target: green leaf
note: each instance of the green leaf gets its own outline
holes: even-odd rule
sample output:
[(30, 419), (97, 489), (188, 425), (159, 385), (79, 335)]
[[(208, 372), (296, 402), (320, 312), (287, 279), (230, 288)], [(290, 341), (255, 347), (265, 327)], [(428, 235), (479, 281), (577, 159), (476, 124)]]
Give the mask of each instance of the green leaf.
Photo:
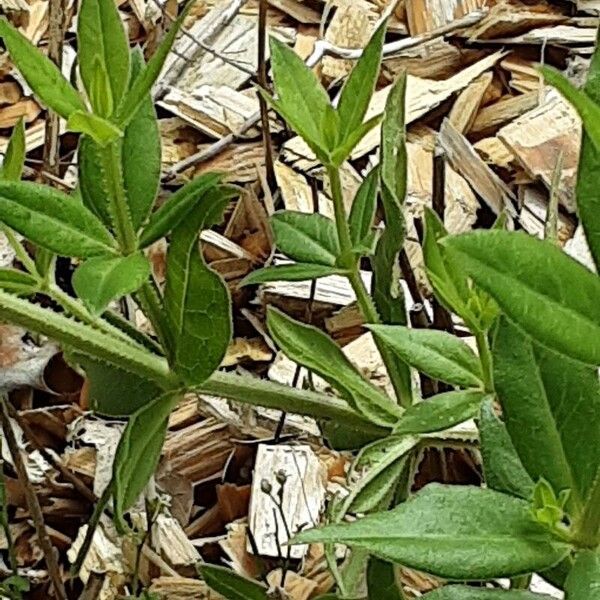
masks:
[(600, 365), (600, 304), (597, 300), (600, 296), (600, 279), (550, 242), (541, 241), (521, 232), (516, 233), (501, 231), (481, 231), (445, 239), (443, 244), (455, 254), (463, 267), (476, 283), (492, 296), (506, 315), (527, 333), (547, 347), (589, 364)]
[(76, 200), (50, 187), (28, 182), (0, 182), (0, 220), (36, 244), (62, 256), (88, 257), (115, 253), (115, 242), (109, 233), (95, 216)]
[(436, 298), (449, 310), (459, 315), (471, 326), (476, 322), (475, 317), (467, 307), (468, 300), (471, 295), (469, 288), (466, 274), (455, 265), (439, 241), (448, 235), (446, 230), (438, 215), (428, 207), (424, 208), (424, 232), (423, 251), (424, 261), (428, 278), (435, 292)]
[(102, 415), (114, 417), (129, 416), (140, 409), (161, 393), (161, 389), (153, 382), (119, 367), (105, 363), (75, 351), (67, 349), (67, 360), (72, 364), (81, 366), (85, 372), (88, 382), (87, 393), (90, 407), (93, 411)]
[(209, 587), (228, 600), (269, 600), (268, 589), (264, 586), (255, 581), (239, 575), (229, 568), (205, 564), (199, 567), (200, 573)]
[(347, 358), (342, 351), (326, 334), (314, 327), (295, 321), (277, 309), (268, 307), (267, 323), (270, 335), (287, 356), (292, 360), (316, 373), (341, 392), (352, 403), (354, 408), (376, 424), (388, 426), (396, 422), (401, 412), (395, 404), (363, 377)]
[(379, 179), (379, 170), (376, 168), (371, 170), (362, 182), (357, 192), (352, 205), (348, 221), (349, 225), (351, 240), (354, 248), (358, 247), (365, 243), (365, 239), (369, 237), (372, 232), (373, 225), (377, 204), (377, 198)]
[[(382, 129), (380, 150), (381, 154), (379, 171), (385, 223), (385, 229), (380, 237), (371, 261), (373, 271), (372, 294), (376, 307), (383, 323), (407, 325), (407, 317), (403, 291), (400, 284), (400, 273), (398, 258), (404, 242), (404, 219), (402, 209), (405, 194), (406, 178), (405, 116), (404, 112), (406, 82), (403, 75), (394, 86), (388, 97)], [(392, 355), (386, 355), (384, 350), (383, 357), (390, 377), (400, 403), (405, 406), (412, 404), (411, 373), (406, 363), (398, 360)]]
[(565, 588), (569, 600), (600, 600), (600, 555), (596, 552), (586, 550), (579, 553), (576, 558), (573, 567), (568, 576), (566, 581)]
[(337, 233), (334, 222), (330, 219), (320, 214), (309, 214), (292, 211), (282, 211), (276, 213), (271, 217), (271, 221), (278, 249), (294, 260), (300, 262), (324, 265), (333, 267), (340, 253), (340, 248)]
[(26, 152), (25, 129), (23, 118), (20, 118), (14, 128), (7, 147), (2, 166), (0, 168), (0, 179), (15, 181), (20, 180), (24, 165)]
[(88, 94), (93, 111), (100, 117), (107, 118), (113, 113), (114, 107), (114, 101), (110, 83), (109, 76), (103, 63), (98, 55), (94, 56), (93, 73)]
[(200, 251), (198, 237), (200, 228), (206, 225), (210, 213), (199, 209), (191, 218), (179, 224), (173, 233), (167, 256), (167, 277), (165, 289), (164, 303), (175, 345), (174, 368), (188, 385), (201, 384), (218, 368), (226, 352), (232, 334), (231, 315), (231, 303), (228, 287), (220, 276), (206, 265)]
[(491, 490), (466, 486), (450, 486), (431, 484), (393, 510), (368, 516), (349, 524), (332, 525), (299, 533), (294, 539), (293, 543), (341, 543), (360, 547), (383, 559), (449, 579), (468, 580), (515, 576), (545, 569), (555, 565), (571, 551), (570, 545), (553, 537), (547, 529), (533, 519), (527, 502)]
[(513, 590), (508, 591), (487, 589), (479, 587), (474, 587), (455, 585), (449, 585), (424, 595), (423, 600), (551, 600), (550, 596), (535, 594), (527, 591)]
[(387, 18), (379, 26), (372, 36), (361, 57), (357, 62), (345, 83), (341, 93), (337, 111), (340, 118), (340, 139), (347, 140), (362, 124), (379, 75), (379, 70), (387, 23)]
[(39, 283), (35, 277), (25, 272), (10, 268), (0, 268), (0, 288), (9, 291), (19, 294), (31, 294), (36, 292), (39, 286)]
[(122, 533), (126, 528), (123, 515), (136, 501), (156, 469), (167, 430), (168, 418), (179, 397), (177, 392), (167, 392), (159, 396), (131, 415), (117, 447), (113, 465), (113, 495), (115, 516), (114, 517), (117, 527)]
[(492, 400), (483, 403), (479, 423), (479, 427), (481, 442), (481, 451), (485, 483), (489, 488), (527, 500), (532, 497), (534, 485), (533, 481), (523, 466), (505, 425), (495, 414)]
[(543, 66), (539, 68), (546, 82), (554, 87), (570, 102), (580, 115), (586, 132), (598, 152), (600, 149), (600, 106), (593, 101), (584, 91), (579, 90), (572, 85), (567, 78), (555, 69)]
[(120, 298), (135, 291), (145, 283), (150, 275), (150, 263), (143, 253), (139, 252), (125, 257), (97, 257), (89, 259), (80, 265), (74, 273), (72, 281), (73, 287), (79, 298), (83, 300), (90, 312), (96, 316), (101, 314), (112, 300)]
[(335, 148), (331, 153), (329, 161), (334, 167), (340, 167), (343, 163), (350, 155), (352, 151), (368, 132), (381, 123), (382, 117), (381, 115), (376, 115), (352, 131), (345, 140), (336, 143)]
[(275, 88), (278, 97), (277, 101), (263, 92), (263, 95), (288, 123), (306, 142), (317, 154), (320, 159), (327, 159), (329, 148), (323, 134), (323, 119), (327, 109), (331, 104), (328, 95), (313, 71), (305, 65), (301, 58), (291, 49), (275, 38), (271, 36), (270, 46), (271, 63)]
[(78, 16), (77, 34), (78, 42), (78, 54), (80, 73), (86, 89), (91, 98), (96, 69), (95, 64), (96, 60), (107, 75), (114, 104), (118, 104), (127, 89), (130, 73), (130, 55), (128, 39), (115, 0), (82, 0)]
[(69, 130), (86, 134), (90, 136), (95, 142), (101, 146), (105, 146), (119, 138), (122, 134), (121, 130), (111, 122), (89, 112), (77, 110), (71, 113), (67, 121), (67, 126)]
[(85, 105), (78, 93), (63, 76), (55, 64), (43, 54), (3, 17), (0, 21), (0, 35), (3, 39), (13, 62), (23, 76), (27, 83), (42, 102), (61, 116), (66, 119), (75, 111), (85, 111)]
[(431, 377), (454, 385), (466, 387), (481, 387), (483, 378), (479, 359), (466, 343), (455, 336), (442, 331), (427, 329), (416, 329), (395, 325), (369, 325), (375, 336), (407, 363)]
[(78, 155), (79, 179), (79, 187), (83, 204), (99, 218), (107, 227), (111, 226), (110, 216), (108, 212), (108, 200), (107, 195), (104, 191), (104, 182), (100, 162), (99, 147), (91, 138), (86, 135), (82, 135), (79, 140)]
[(396, 578), (395, 568), (393, 564), (379, 559), (375, 557), (371, 557), (367, 569), (367, 581), (369, 598), (380, 600), (404, 600), (404, 596), (401, 590), (402, 585), (400, 580)]
[(183, 22), (194, 2), (193, 0), (188, 0), (186, 5), (176, 20), (171, 26), (169, 30), (148, 63), (133, 81), (128, 91), (125, 95), (116, 113), (116, 122), (122, 127), (126, 126), (137, 112), (151, 90), (153, 85), (158, 78), (161, 72), (165, 61), (170, 51), (176, 36)]
[(505, 319), (501, 319), (497, 329), (493, 346), (494, 379), (497, 395), (502, 405), (506, 427), (524, 467), (534, 481), (544, 477), (557, 492), (570, 488), (573, 508), (579, 509), (588, 495), (596, 473), (600, 448), (600, 387), (597, 370), (545, 349), (533, 342)]
[[(124, 131), (122, 156), (124, 185), (126, 190), (133, 225), (136, 230), (145, 222), (152, 208), (159, 188), (161, 171), (161, 140), (154, 103), (151, 94), (147, 93), (141, 104)], [(132, 77), (136, 77), (144, 66), (143, 55), (140, 49), (132, 53)]]
[(304, 281), (337, 274), (342, 276), (346, 271), (338, 268), (315, 264), (296, 263), (294, 264), (287, 264), (268, 267), (252, 272), (241, 281), (239, 287), (277, 281)]
[(362, 448), (354, 463), (348, 476), (348, 480), (358, 479), (351, 486), (350, 493), (344, 498), (343, 513), (365, 513), (380, 509), (387, 499), (388, 503), (397, 486), (399, 478), (405, 466), (410, 453), (419, 444), (419, 438), (415, 436), (400, 436), (394, 435), (376, 441)]
[[(218, 185), (222, 178), (222, 174), (209, 172), (194, 179), (172, 194), (160, 208), (152, 214), (141, 234), (139, 243), (142, 248), (146, 247), (168, 234), (176, 227), (190, 214), (201, 206), (205, 206), (209, 200), (214, 200), (215, 204), (219, 204), (220, 194), (217, 198), (208, 193)], [(221, 188), (221, 194), (233, 192), (233, 188)], [(207, 206), (201, 210), (207, 210)]]
[(482, 403), (486, 397), (486, 393), (479, 391), (450, 391), (433, 396), (408, 407), (394, 430), (394, 434), (422, 434), (445, 430), (476, 416)]
[[(592, 255), (597, 269), (600, 273), (600, 189), (596, 182), (600, 176), (600, 154), (596, 149), (585, 128), (583, 132), (578, 168), (576, 188), (577, 210)], [(600, 104), (600, 44), (596, 43), (596, 49), (591, 61), (584, 90), (594, 103)]]

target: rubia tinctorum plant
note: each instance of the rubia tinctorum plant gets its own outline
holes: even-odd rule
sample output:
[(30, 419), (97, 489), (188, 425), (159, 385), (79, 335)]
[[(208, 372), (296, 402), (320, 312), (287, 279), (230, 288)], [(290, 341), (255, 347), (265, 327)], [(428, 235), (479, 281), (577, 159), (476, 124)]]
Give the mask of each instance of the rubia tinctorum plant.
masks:
[[(332, 340), (319, 330), (297, 322), (273, 309), (267, 315), (270, 334), (289, 357), (320, 375), (370, 421), (393, 430), (391, 435), (363, 447), (352, 469), (361, 475), (347, 497), (333, 502), (330, 525), (298, 534), (296, 543), (324, 542), (339, 590), (327, 598), (360, 598), (365, 564), (368, 598), (404, 598), (393, 564), (400, 564), (458, 582), (513, 578), (509, 592), (454, 584), (427, 595), (430, 599), (543, 599), (525, 589), (534, 571), (564, 590), (570, 600), (597, 598), (600, 579), (600, 308), (600, 281), (598, 276), (562, 252), (551, 238), (543, 242), (520, 232), (508, 232), (502, 215), (491, 230), (450, 237), (436, 213), (426, 209), (423, 250), (426, 270), (438, 302), (462, 320), (474, 336), (478, 353), (447, 332), (406, 328), (405, 312), (394, 271), (403, 241), (402, 210), (406, 180), (406, 159), (403, 144), (404, 79), (392, 89), (381, 125), (380, 165), (367, 176), (347, 212), (340, 183), (340, 167), (362, 134), (378, 124), (377, 118), (363, 122), (377, 75), (384, 27), (379, 28), (343, 88), (336, 109), (310, 70), (286, 47), (273, 39), (271, 51), (276, 97), (266, 99), (310, 147), (328, 174), (336, 218), (285, 211), (274, 214), (273, 227), (278, 248), (295, 262), (250, 274), (245, 283), (311, 279), (335, 273), (349, 278), (368, 328), (373, 332), (397, 392), (397, 403), (383, 396), (359, 376)], [(471, 417), (477, 417), (486, 487), (431, 485), (406, 500), (409, 455), (431, 434)], [(561, 90), (580, 112), (585, 128), (577, 190), (578, 209), (597, 268), (600, 264), (600, 194), (596, 181), (600, 166), (600, 52), (596, 50), (585, 91), (574, 90), (556, 71), (544, 70), (547, 80)], [(229, 599), (269, 598), (264, 587), (209, 565), (201, 570), (209, 584)], [(421, 402), (410, 384), (410, 367), (455, 388)], [(358, 270), (362, 257), (370, 259), (375, 279), (369, 294)], [(372, 231), (378, 196), (381, 201), (386, 228), (381, 237)], [(351, 555), (340, 568), (332, 550), (335, 543), (350, 546)], [(332, 440), (351, 446), (360, 443), (343, 426)], [(369, 515), (349, 523), (342, 522), (346, 514)], [(502, 418), (497, 415), (495, 401), (501, 406)]]
[[(196, 179), (173, 194), (163, 206), (153, 211), (160, 170), (159, 143), (150, 92), (176, 34), (176, 24), (147, 65), (130, 49), (113, 0), (83, 0), (79, 13), (79, 68), (84, 90), (78, 91), (6, 21), (0, 21), (0, 33), (16, 66), (42, 101), (66, 119), (70, 129), (81, 132), (79, 190), (70, 196), (44, 186), (18, 181), (24, 156), (22, 128), (15, 131), (0, 183), (0, 219), (24, 269), (0, 271), (0, 306), (2, 317), (60, 341), (73, 362), (87, 371), (94, 406), (99, 412), (130, 416), (118, 449), (110, 488), (117, 525), (125, 529), (124, 513), (139, 495), (156, 466), (172, 405), (188, 389), (310, 415), (321, 419), (330, 443), (361, 449), (353, 469), (358, 478), (348, 497), (333, 503), (330, 526), (299, 534), (297, 541), (323, 541), (342, 597), (358, 589), (366, 563), (370, 597), (401, 597), (392, 561), (460, 581), (539, 573), (567, 589), (574, 599), (584, 598), (598, 575), (597, 549), (600, 535), (598, 456), (598, 310), (595, 303), (600, 287), (597, 277), (573, 261), (552, 244), (502, 230), (502, 219), (495, 230), (451, 238), (433, 212), (426, 213), (425, 262), (437, 298), (468, 325), (477, 343), (478, 354), (449, 333), (409, 329), (396, 267), (404, 239), (403, 206), (406, 183), (403, 78), (392, 88), (384, 115), (364, 121), (379, 70), (385, 25), (380, 26), (344, 86), (335, 109), (311, 71), (285, 46), (273, 40), (271, 50), (276, 97), (266, 99), (307, 143), (328, 172), (335, 219), (283, 211), (272, 218), (277, 245), (294, 263), (257, 272), (246, 280), (247, 285), (275, 279), (310, 279), (334, 273), (348, 277), (367, 326), (372, 330), (393, 383), (396, 398), (389, 397), (363, 377), (327, 335), (271, 309), (268, 316), (269, 333), (288, 356), (326, 379), (340, 396), (325, 396), (217, 371), (231, 335), (230, 302), (225, 284), (204, 262), (198, 250), (198, 231), (217, 222), (234, 192), (215, 173)], [(478, 415), (487, 488), (431, 486), (406, 501), (411, 475), (411, 457), (428, 435)], [(380, 164), (365, 179), (349, 208), (342, 193), (340, 168), (364, 134), (381, 125)], [(157, 339), (142, 335), (107, 307), (111, 301), (131, 293), (153, 325)], [(229, 598), (263, 598), (261, 586), (205, 567), (204, 577)], [(578, 184), (588, 210), (598, 198), (587, 177), (597, 168), (598, 132), (590, 125)], [(154, 285), (143, 249), (165, 235), (170, 239), (165, 290)], [(55, 255), (81, 260), (73, 279), (77, 299), (65, 294), (54, 281)], [(411, 383), (414, 368), (455, 388), (421, 402)], [(594, 73), (600, 72), (595, 59), (587, 93), (568, 91), (587, 122), (597, 113)], [(599, 259), (600, 220), (579, 207), (595, 258)], [(483, 598), (486, 592), (450, 586), (438, 598)], [(64, 314), (42, 308), (26, 298), (42, 293), (63, 307)], [(371, 260), (373, 287), (368, 291), (360, 274), (360, 260)], [(353, 548), (341, 569), (332, 550), (337, 541)], [(383, 209), (384, 231), (373, 231), (378, 201)], [(342, 523), (346, 514), (375, 513), (350, 524)], [(32, 257), (16, 235), (25, 236), (37, 249)], [(495, 416), (493, 397), (501, 403), (504, 421)], [(506, 599), (536, 597), (514, 589)], [(226, 586), (233, 577), (243, 592)]]

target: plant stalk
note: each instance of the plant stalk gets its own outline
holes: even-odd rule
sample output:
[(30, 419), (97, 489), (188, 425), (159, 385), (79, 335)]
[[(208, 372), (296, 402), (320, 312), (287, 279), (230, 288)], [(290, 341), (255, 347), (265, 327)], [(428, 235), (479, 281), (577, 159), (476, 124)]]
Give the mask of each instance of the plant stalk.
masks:
[(117, 141), (99, 149), (99, 155), (102, 168), (108, 201), (109, 209), (121, 251), (126, 255), (132, 254), (137, 248), (137, 237), (134, 229), (128, 204), (123, 183), (121, 157), (122, 153), (121, 142)]
[(488, 392), (493, 393), (494, 389), (493, 376), (493, 363), (486, 331), (477, 330), (475, 334), (476, 341), (478, 352), (483, 374), (485, 391)]
[(19, 240), (12, 229), (5, 225), (1, 225), (1, 229), (15, 253), (16, 258), (20, 261), (27, 271), (27, 272), (35, 277), (39, 277), (40, 276), (34, 261), (29, 255), (23, 245)]
[(593, 485), (582, 513), (577, 521), (575, 525), (573, 538), (576, 544), (586, 548), (597, 548), (600, 544), (600, 469), (598, 469)]

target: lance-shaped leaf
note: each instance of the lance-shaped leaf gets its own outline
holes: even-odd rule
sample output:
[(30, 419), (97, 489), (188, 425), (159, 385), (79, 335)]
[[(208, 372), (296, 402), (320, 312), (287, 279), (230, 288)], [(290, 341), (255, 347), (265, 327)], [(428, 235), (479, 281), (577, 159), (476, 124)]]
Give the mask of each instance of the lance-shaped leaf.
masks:
[(343, 513), (366, 513), (381, 508), (386, 499), (391, 500), (391, 496), (395, 491), (399, 478), (410, 452), (418, 445), (420, 439), (416, 436), (398, 436), (394, 435), (381, 439), (362, 448), (353, 465), (348, 477), (350, 481), (357, 480), (352, 484), (349, 495), (344, 498)]
[(478, 358), (465, 342), (454, 336), (442, 331), (426, 329), (416, 329), (395, 325), (369, 325), (375, 336), (407, 363), (433, 378), (458, 386), (469, 387), (482, 387), (482, 377), (481, 366)]
[(461, 316), (471, 327), (477, 320), (467, 305), (468, 300), (471, 295), (466, 274), (455, 265), (439, 241), (449, 235), (438, 215), (428, 207), (424, 208), (424, 230), (423, 253), (424, 261), (428, 278), (435, 292), (437, 299), (449, 310)]
[(113, 466), (113, 493), (115, 517), (115, 523), (121, 532), (127, 529), (123, 518), (124, 512), (134, 504), (157, 467), (168, 424), (168, 418), (179, 396), (173, 392), (166, 392), (147, 404), (131, 416), (118, 444), (115, 455)]
[(77, 200), (49, 187), (28, 182), (0, 182), (0, 220), (36, 244), (62, 256), (87, 257), (115, 253), (115, 244), (114, 240), (98, 219)]
[(366, 549), (376, 556), (402, 565), (449, 579), (468, 580), (514, 576), (553, 567), (571, 551), (570, 545), (554, 537), (548, 529), (534, 520), (527, 502), (492, 490), (466, 486), (450, 486), (431, 484), (411, 498), (392, 510), (368, 516), (349, 524), (332, 525), (300, 533), (294, 538), (293, 543), (341, 543)]
[(270, 596), (266, 587), (253, 580), (249, 579), (238, 574), (229, 568), (205, 564), (199, 567), (202, 576), (209, 587), (227, 600), (269, 600)]
[(31, 275), (25, 272), (10, 268), (0, 268), (0, 288), (7, 291), (13, 292), (17, 294), (32, 294), (36, 292), (39, 286), (39, 283), (37, 279)]
[(571, 490), (570, 505), (575, 512), (579, 511), (591, 488), (596, 473), (600, 448), (600, 386), (596, 369), (547, 350), (534, 343), (515, 326), (502, 318), (496, 332), (493, 348), (494, 379), (496, 392), (502, 405), (505, 423), (516, 450), (525, 468), (533, 480), (546, 479), (557, 493), (566, 489)]
[[(147, 93), (133, 117), (124, 131), (122, 156), (123, 170), (123, 178), (133, 225), (136, 230), (144, 223), (152, 209), (159, 187), (161, 171), (161, 142), (155, 107), (150, 93)], [(136, 77), (144, 67), (143, 55), (140, 49), (132, 53), (132, 78)]]
[(176, 20), (171, 26), (169, 30), (148, 63), (135, 78), (117, 110), (115, 120), (121, 127), (125, 127), (137, 112), (140, 106), (144, 101), (161, 72), (166, 59), (174, 42), (176, 36), (186, 16), (194, 2), (189, 0), (188, 2)]
[(422, 598), (425, 600), (552, 600), (552, 597), (519, 590), (497, 590), (487, 589), (480, 587), (472, 587), (456, 585), (449, 585), (427, 594)]
[(78, 110), (85, 111), (85, 105), (77, 91), (64, 77), (56, 65), (39, 51), (36, 47), (2, 17), (0, 21), (0, 34), (10, 54), (12, 60), (33, 91), (43, 103), (64, 118), (68, 118), (73, 112)]
[[(222, 178), (222, 174), (209, 172), (194, 179), (182, 187), (169, 197), (165, 203), (155, 212), (151, 216), (140, 236), (139, 246), (144, 248), (161, 238), (167, 235), (176, 227), (191, 213), (202, 204), (203, 206), (207, 201), (206, 194), (218, 185)], [(233, 193), (233, 188), (221, 188), (221, 193)], [(217, 206), (219, 197), (211, 196)]]
[(377, 203), (377, 195), (379, 183), (379, 171), (375, 167), (362, 182), (356, 194), (353, 202), (348, 220), (352, 245), (356, 248), (363, 244), (372, 232), (373, 223), (375, 215)]
[(270, 282), (281, 281), (303, 281), (315, 279), (336, 274), (341, 275), (347, 272), (339, 268), (316, 264), (296, 263), (294, 264), (287, 264), (268, 267), (254, 271), (242, 280), (239, 286), (253, 285)]
[[(380, 184), (384, 211), (385, 229), (378, 242), (371, 262), (373, 270), (372, 289), (372, 296), (382, 321), (387, 324), (407, 325), (406, 307), (400, 281), (400, 273), (398, 257), (404, 243), (404, 219), (402, 211), (406, 187), (405, 107), (406, 77), (402, 76), (393, 87), (388, 97), (381, 132)], [(400, 403), (406, 406), (412, 404), (411, 376), (409, 368), (406, 364), (384, 350), (382, 355)]]
[(600, 600), (600, 555), (596, 552), (589, 550), (585, 550), (578, 554), (566, 581), (565, 588), (569, 600)]
[(484, 392), (473, 390), (453, 391), (438, 394), (408, 407), (393, 432), (397, 434), (422, 434), (445, 430), (453, 426), (475, 417), (478, 413), (482, 403), (487, 397)]
[(315, 327), (293, 320), (280, 311), (270, 307), (268, 311), (267, 324), (271, 335), (276, 343), (290, 359), (318, 374), (334, 387), (342, 392), (347, 399), (352, 402), (355, 408), (373, 422), (384, 426), (395, 423), (401, 413), (399, 407), (365, 379), (352, 364), (333, 340)]
[(130, 74), (130, 55), (128, 39), (116, 4), (114, 0), (82, 0), (78, 16), (78, 53), (80, 73), (88, 94), (92, 88), (96, 69), (94, 61), (99, 61), (100, 65), (107, 74), (111, 93), (115, 103), (119, 102), (127, 88)]
[(0, 179), (17, 181), (21, 178), (26, 154), (25, 135), (25, 130), (23, 118), (20, 118), (14, 128), (7, 147), (2, 165), (0, 168)]
[[(600, 154), (584, 128), (578, 167), (576, 189), (577, 211), (581, 221), (590, 250), (596, 265), (597, 271), (600, 271), (600, 188), (597, 184), (600, 173)], [(597, 40), (595, 51), (591, 61), (584, 90), (594, 103), (600, 104), (600, 45)]]
[(271, 97), (262, 90), (262, 95), (296, 132), (301, 136), (322, 162), (328, 162), (330, 146), (324, 135), (327, 128), (336, 127), (332, 122), (333, 117), (329, 116), (328, 122), (324, 122), (324, 118), (331, 107), (330, 100), (325, 90), (312, 70), (308, 68), (297, 54), (283, 43), (272, 37), (270, 41), (271, 64), (273, 71), (273, 78), (277, 99)]
[(99, 146), (104, 146), (118, 139), (122, 134), (121, 130), (111, 122), (87, 111), (80, 111), (78, 110), (71, 113), (68, 119), (67, 124), (68, 129), (75, 132), (83, 133), (91, 137)]
[(183, 222), (174, 230), (167, 256), (167, 275), (164, 302), (175, 345), (174, 368), (188, 385), (202, 384), (219, 366), (226, 352), (231, 336), (231, 302), (227, 286), (220, 276), (206, 265), (199, 249), (199, 228), (211, 226), (217, 214), (221, 215), (227, 200), (221, 200), (220, 211), (212, 204), (200, 206), (192, 217)]
[(338, 106), (338, 112), (340, 119), (340, 138), (345, 141), (351, 134), (362, 125), (372, 95), (378, 78), (384, 39), (387, 26), (387, 19), (379, 25), (370, 40), (346, 81), (342, 90)]
[(150, 264), (148, 260), (141, 252), (122, 257), (97, 257), (89, 259), (80, 265), (74, 273), (72, 281), (73, 287), (78, 296), (86, 305), (92, 314), (99, 315), (103, 312), (111, 301), (132, 293), (138, 289), (147, 281), (150, 274)]
[(528, 500), (533, 496), (534, 482), (524, 468), (505, 425), (495, 414), (492, 400), (483, 403), (479, 423), (479, 427), (481, 442), (481, 450), (485, 483), (491, 489)]
[(277, 245), (280, 251), (292, 259), (302, 263), (310, 263), (330, 266), (334, 266), (340, 253), (338, 237), (334, 222), (330, 219), (320, 214), (309, 214), (292, 211), (281, 211), (272, 216), (271, 221)]
[[(150, 94), (148, 93), (123, 133), (121, 158), (124, 184), (126, 190), (129, 210), (135, 230), (139, 228), (147, 218), (156, 197), (160, 178), (161, 158), (160, 136), (158, 130), (154, 105)], [(105, 192), (105, 186), (102, 172), (98, 145), (88, 136), (84, 135), (80, 139), (78, 154), (79, 162), (79, 185), (84, 204), (100, 217), (107, 226), (112, 226), (108, 211), (108, 196)], [(132, 78), (136, 77), (144, 66), (142, 52), (135, 49), (132, 53)]]
[(536, 340), (547, 347), (589, 364), (600, 365), (600, 304), (597, 300), (600, 296), (600, 279), (553, 244), (536, 239), (522, 232), (516, 233), (501, 231), (484, 231), (448, 238), (442, 243), (454, 253), (462, 266), (475, 282), (492, 296), (506, 315)]

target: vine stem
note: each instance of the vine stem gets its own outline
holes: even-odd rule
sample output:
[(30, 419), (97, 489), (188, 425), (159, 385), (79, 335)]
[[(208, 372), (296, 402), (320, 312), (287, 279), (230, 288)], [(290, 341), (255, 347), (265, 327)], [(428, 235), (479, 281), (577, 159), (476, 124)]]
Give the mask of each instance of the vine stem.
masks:
[[(361, 276), (359, 261), (353, 254), (353, 247), (343, 199), (343, 193), (339, 169), (333, 166), (327, 166), (327, 171), (330, 182), (333, 202), (336, 227), (340, 245), (342, 266), (346, 268), (348, 272), (347, 276), (355, 294), (360, 311), (367, 324), (379, 324), (382, 320)], [(399, 402), (404, 406), (410, 406), (412, 402), (412, 390), (410, 386), (410, 381), (397, 382), (392, 378)], [(396, 360), (391, 351), (375, 337), (375, 343), (386, 366), (389, 374), (393, 373)]]
[(122, 151), (120, 140), (99, 149), (99, 155), (102, 166), (111, 216), (121, 250), (126, 255), (131, 254), (137, 250), (137, 237), (133, 226), (123, 183), (121, 159)]
[(573, 539), (577, 544), (587, 548), (597, 548), (600, 543), (600, 469), (598, 469), (593, 485), (582, 513), (575, 525)]
[(480, 361), (482, 368), (484, 381), (485, 391), (492, 393), (494, 390), (493, 375), (492, 364), (493, 366), (492, 358), (486, 331), (476, 330), (475, 337)]

